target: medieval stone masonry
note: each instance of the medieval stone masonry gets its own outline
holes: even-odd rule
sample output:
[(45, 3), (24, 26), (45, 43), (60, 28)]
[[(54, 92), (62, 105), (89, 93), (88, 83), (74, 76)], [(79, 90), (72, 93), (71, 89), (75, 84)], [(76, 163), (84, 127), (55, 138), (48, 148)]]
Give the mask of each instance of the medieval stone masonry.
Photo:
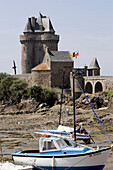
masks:
[[(53, 87), (61, 87), (62, 81), (62, 74), (65, 70), (64, 87), (69, 88), (70, 86), (70, 72), (72, 72), (73, 66), (73, 61), (69, 51), (58, 51), (58, 49), (59, 35), (55, 35), (55, 31), (49, 18), (39, 13), (39, 14), (37, 18), (33, 17), (29, 18), (24, 30), (23, 35), (20, 35), (21, 49), (21, 63), (22, 75), (18, 75), (18, 77), (26, 79), (29, 84), (29, 86), (34, 85), (39, 85)], [(31, 76), (30, 81), (28, 81), (29, 76)]]
[(84, 68), (79, 69), (73, 68), (73, 62), (72, 57), (69, 51), (58, 51), (58, 49), (59, 35), (56, 35), (52, 24), (50, 18), (39, 13), (38, 17), (36, 18), (34, 17), (28, 18), (25, 28), (22, 35), (20, 35), (21, 51), (21, 66), (22, 74), (20, 75), (15, 75), (19, 78), (24, 79), (28, 82), (29, 87), (34, 85), (38, 85), (52, 87), (62, 87), (63, 75), (64, 73), (64, 88), (72, 88), (72, 71), (74, 71), (76, 76), (75, 77), (76, 91), (78, 94), (82, 92), (77, 84), (77, 80), (79, 81), (81, 85), (85, 92), (90, 93), (94, 93), (102, 91), (113, 91), (113, 77), (105, 76), (100, 76), (100, 67), (98, 63), (96, 58), (94, 58), (89, 67), (85, 66), (84, 67)]

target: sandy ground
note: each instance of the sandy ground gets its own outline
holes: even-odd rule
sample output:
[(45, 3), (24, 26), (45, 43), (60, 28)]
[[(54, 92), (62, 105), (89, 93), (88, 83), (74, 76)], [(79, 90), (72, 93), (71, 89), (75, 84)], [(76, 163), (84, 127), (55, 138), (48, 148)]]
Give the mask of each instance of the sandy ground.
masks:
[[(7, 160), (13, 163), (11, 154), (16, 151), (18, 150), (33, 149), (37, 149), (38, 147), (38, 140), (35, 140), (33, 136), (33, 132), (38, 130), (39, 129), (57, 129), (59, 120), (58, 109), (59, 111), (59, 106), (55, 106), (52, 108), (50, 108), (54, 111), (51, 113), (49, 108), (48, 112), (45, 108), (45, 110), (40, 110), (39, 112), (27, 114), (9, 115), (0, 115), (0, 133), (1, 153), (1, 158), (0, 156), (1, 161), (5, 161)], [(85, 127), (90, 133), (92, 136), (94, 140), (101, 140), (108, 139), (99, 126), (94, 117), (87, 109), (87, 111), (81, 110), (80, 109), (76, 112), (77, 116), (76, 122), (83, 122)], [(97, 114), (99, 114), (103, 123), (111, 138), (113, 141), (113, 124), (112, 115), (113, 115), (112, 111), (106, 108), (106, 109), (97, 111)], [(70, 114), (71, 115), (67, 116), (63, 114), (62, 118), (64, 125), (71, 126), (72, 128), (73, 124), (73, 120), (72, 109), (70, 106), (69, 111), (70, 109)], [(106, 165), (104, 169), (105, 170), (112, 170), (113, 168), (113, 151), (112, 151), (109, 157)]]

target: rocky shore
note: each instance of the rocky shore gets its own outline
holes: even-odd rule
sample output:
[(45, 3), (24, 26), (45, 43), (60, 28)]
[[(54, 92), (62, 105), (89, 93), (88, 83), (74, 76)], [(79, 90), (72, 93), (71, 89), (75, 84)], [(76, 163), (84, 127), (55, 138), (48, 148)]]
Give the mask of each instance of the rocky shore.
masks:
[[(59, 115), (58, 113), (60, 109), (60, 101), (57, 102), (54, 106), (50, 108), (45, 104), (40, 104), (40, 105), (34, 100), (31, 99), (27, 100), (22, 100), (21, 103), (13, 105), (4, 103), (0, 104), (0, 133), (1, 155), (1, 161), (5, 161), (7, 160), (13, 163), (11, 155), (14, 151), (20, 150), (31, 149), (36, 149), (38, 146), (38, 141), (34, 139), (33, 134), (33, 132), (38, 130), (39, 129), (57, 129), (59, 121)], [(76, 121), (78, 126), (78, 122), (82, 122), (84, 126), (93, 138), (95, 140), (105, 140), (109, 139), (107, 137), (98, 123), (83, 96), (80, 97), (80, 98), (76, 100)], [(113, 140), (113, 101), (106, 97), (105, 95), (104, 97), (99, 94), (96, 96), (88, 96), (89, 99), (102, 123), (106, 130), (109, 134), (112, 140)], [(73, 110), (72, 101), (71, 97), (65, 95), (64, 100), (62, 106), (62, 124), (73, 127), (73, 113), (72, 115)], [(109, 170), (113, 169), (113, 154), (111, 151), (111, 154), (104, 169), (105, 170)], [(69, 115), (68, 117), (65, 113), (65, 109), (68, 108), (69, 110)]]

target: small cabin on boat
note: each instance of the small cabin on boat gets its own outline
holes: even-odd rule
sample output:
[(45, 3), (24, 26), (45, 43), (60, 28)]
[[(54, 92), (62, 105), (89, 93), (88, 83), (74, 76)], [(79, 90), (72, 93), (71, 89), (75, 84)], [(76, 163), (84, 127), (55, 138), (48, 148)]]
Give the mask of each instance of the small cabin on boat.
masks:
[(62, 138), (45, 136), (46, 137), (41, 137), (39, 140), (39, 148), (40, 152), (44, 152), (55, 151), (61, 150), (60, 149), (65, 147), (68, 145), (66, 143)]

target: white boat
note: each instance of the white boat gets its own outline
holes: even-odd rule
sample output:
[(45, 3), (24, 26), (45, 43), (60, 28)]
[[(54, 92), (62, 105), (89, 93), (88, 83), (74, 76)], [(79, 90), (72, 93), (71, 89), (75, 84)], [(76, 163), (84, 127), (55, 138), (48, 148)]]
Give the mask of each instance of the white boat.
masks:
[[(74, 128), (69, 127), (67, 126), (59, 125), (57, 129), (58, 130), (40, 130), (40, 133), (41, 131), (43, 136), (43, 134), (54, 135), (55, 136), (56, 135), (60, 137), (60, 136), (64, 138), (65, 139), (67, 139), (67, 137), (72, 138), (73, 140), (74, 136)], [(82, 140), (87, 144), (91, 143), (90, 142), (91, 137), (90, 137), (88, 133), (81, 133), (77, 132), (77, 129), (76, 132), (76, 139), (78, 140)]]
[(107, 147), (99, 149), (99, 148), (94, 149), (87, 146), (82, 145), (70, 146), (67, 145), (64, 140), (58, 137), (55, 137), (46, 135), (46, 136), (41, 137), (39, 141), (39, 150), (27, 150), (22, 152), (18, 151), (13, 153), (13, 159), (16, 164), (21, 164), (33, 166), (36, 169), (40, 168), (43, 169), (51, 169), (60, 170), (69, 169), (73, 169), (82, 170), (80, 169), (89, 170), (102, 170), (104, 167), (109, 156), (111, 149), (111, 147)]

